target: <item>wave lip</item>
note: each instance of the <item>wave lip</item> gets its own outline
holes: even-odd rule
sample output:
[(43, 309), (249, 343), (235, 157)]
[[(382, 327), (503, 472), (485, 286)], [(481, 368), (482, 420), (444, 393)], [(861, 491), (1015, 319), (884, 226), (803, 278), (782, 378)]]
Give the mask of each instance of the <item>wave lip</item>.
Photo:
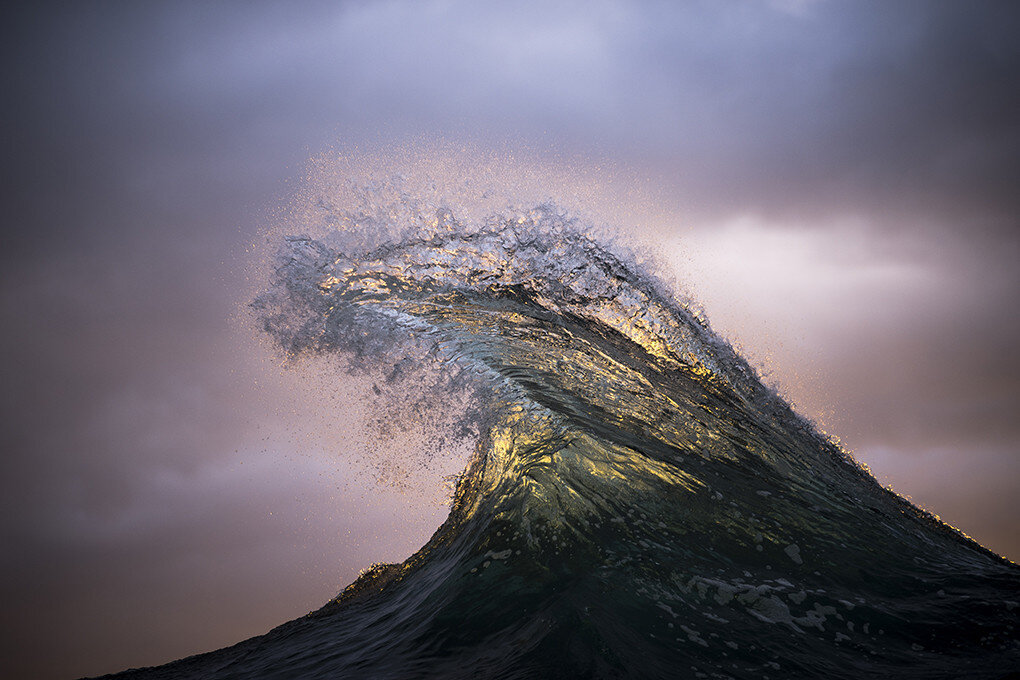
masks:
[[(1016, 625), (1020, 570), (887, 490), (761, 384), (753, 370), (697, 316), (662, 292), (654, 279), (581, 232), (552, 205), (498, 216), (475, 227), (461, 224), (449, 210), (436, 211), (392, 243), (355, 252), (319, 238), (289, 239), (270, 290), (255, 303), (269, 332), (289, 354), (341, 353), (357, 362), (435, 358), (449, 375), (470, 376), (478, 406), (469, 416), (479, 433), (475, 455), (457, 487), (450, 517), (423, 548), (401, 565), (376, 565), (325, 607), (259, 638), (172, 666), (180, 676), (229, 678), (242, 676), (500, 678), (566, 677), (1003, 678), (1020, 666)], [(451, 383), (439, 382), (430, 396), (441, 399)]]

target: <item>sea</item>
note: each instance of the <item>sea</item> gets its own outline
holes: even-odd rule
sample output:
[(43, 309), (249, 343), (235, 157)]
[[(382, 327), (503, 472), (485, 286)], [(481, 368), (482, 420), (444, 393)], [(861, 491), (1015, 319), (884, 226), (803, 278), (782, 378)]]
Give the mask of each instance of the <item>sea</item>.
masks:
[[(681, 299), (634, 258), (602, 240), (556, 204), (542, 204), (467, 220), (444, 206), (397, 215), (346, 214), (320, 235), (293, 234), (281, 240), (270, 281), (250, 307), (283, 357), (338, 356), (352, 369), (369, 367), (395, 384), (416, 384), (408, 398), (458, 406), (449, 437), (471, 439), (474, 453), (457, 480), (449, 517), (423, 547), (401, 564), (375, 564), (320, 609), (234, 646), (156, 667), (117, 673), (117, 679), (198, 678), (558, 679), (575, 678), (861, 679), (1020, 678), (1020, 569), (881, 485), (839, 445), (794, 411), (708, 323), (697, 307)], [(373, 243), (350, 238), (351, 225), (370, 231), (386, 220), (401, 222)]]

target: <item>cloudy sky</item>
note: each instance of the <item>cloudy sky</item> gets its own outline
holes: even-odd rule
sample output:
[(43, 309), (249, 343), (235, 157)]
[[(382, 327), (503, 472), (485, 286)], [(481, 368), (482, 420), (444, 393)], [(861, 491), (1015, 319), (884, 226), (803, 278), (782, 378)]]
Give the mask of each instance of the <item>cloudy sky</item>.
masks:
[(425, 2), (297, 3), (36, 3), (2, 11), (0, 75), (4, 94), (0, 300), (3, 394), (0, 590), (0, 676), (72, 677), (167, 661), (255, 635), (322, 604), (371, 562), (403, 559), (444, 519), (442, 469), (411, 472), (410, 488), (377, 485), (361, 385), (313, 364), (285, 372), (238, 312), (267, 275), (256, 254), (305, 183), (309, 159), (341, 155), (358, 168), (423, 154), (422, 149), (455, 149), (470, 172), (472, 153), (549, 184), (547, 195), (592, 203), (572, 206), (620, 227), (625, 239), (653, 250), (661, 273), (703, 305), (713, 325), (741, 348), (797, 407), (871, 466), (876, 476), (1001, 554), (1020, 560), (1020, 317), (1020, 42), (1020, 12), (1014, 3), (805, 0), (702, 2)]

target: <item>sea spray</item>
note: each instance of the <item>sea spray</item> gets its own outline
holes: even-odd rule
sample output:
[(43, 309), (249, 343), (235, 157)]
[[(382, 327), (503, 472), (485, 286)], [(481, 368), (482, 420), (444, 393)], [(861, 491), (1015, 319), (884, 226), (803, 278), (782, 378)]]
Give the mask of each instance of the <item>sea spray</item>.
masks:
[[(413, 380), (423, 365), (434, 375), (416, 399), (468, 394), (450, 433), (476, 439), (475, 453), (458, 484), (449, 518), (424, 547), (401, 565), (376, 565), (321, 610), (231, 648), (138, 673), (137, 677), (598, 678), (862, 678), (1003, 678), (1020, 667), (1017, 623), (1020, 570), (879, 485), (843, 451), (791, 410), (706, 323), (633, 263), (594, 238), (554, 204), (504, 210), (477, 221), (459, 218), (453, 209), (417, 204), (405, 211), (357, 212), (325, 222), (322, 235), (296, 235), (285, 240), (270, 288), (253, 303), (266, 329), (286, 356), (336, 355), (352, 367), (372, 365), (399, 380)], [(357, 236), (367, 223), (377, 237)]]

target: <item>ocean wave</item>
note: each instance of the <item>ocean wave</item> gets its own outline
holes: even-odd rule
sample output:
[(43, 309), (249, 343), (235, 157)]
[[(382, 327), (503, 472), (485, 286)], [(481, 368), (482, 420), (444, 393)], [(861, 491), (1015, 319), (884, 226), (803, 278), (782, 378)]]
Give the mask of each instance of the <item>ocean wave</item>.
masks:
[(534, 678), (559, 676), (621, 678), (1004, 677), (1020, 666), (1017, 632), (1018, 569), (886, 489), (761, 382), (753, 369), (693, 311), (627, 256), (603, 244), (553, 204), (467, 223), (445, 208), (400, 212), (375, 244), (341, 233), (363, 217), (341, 220), (334, 233), (287, 238), (270, 288), (253, 303), (265, 329), (288, 357), (321, 354), (342, 356), (351, 370), (379, 367), (412, 383), (422, 364), (441, 375), (417, 397), (443, 403), (456, 390), (469, 390), (473, 407), (460, 414), (460, 425), (476, 439), (474, 456), (458, 483), (450, 516), (423, 548), (401, 565), (376, 565), (322, 609), (259, 638), (164, 668), (182, 677)]

